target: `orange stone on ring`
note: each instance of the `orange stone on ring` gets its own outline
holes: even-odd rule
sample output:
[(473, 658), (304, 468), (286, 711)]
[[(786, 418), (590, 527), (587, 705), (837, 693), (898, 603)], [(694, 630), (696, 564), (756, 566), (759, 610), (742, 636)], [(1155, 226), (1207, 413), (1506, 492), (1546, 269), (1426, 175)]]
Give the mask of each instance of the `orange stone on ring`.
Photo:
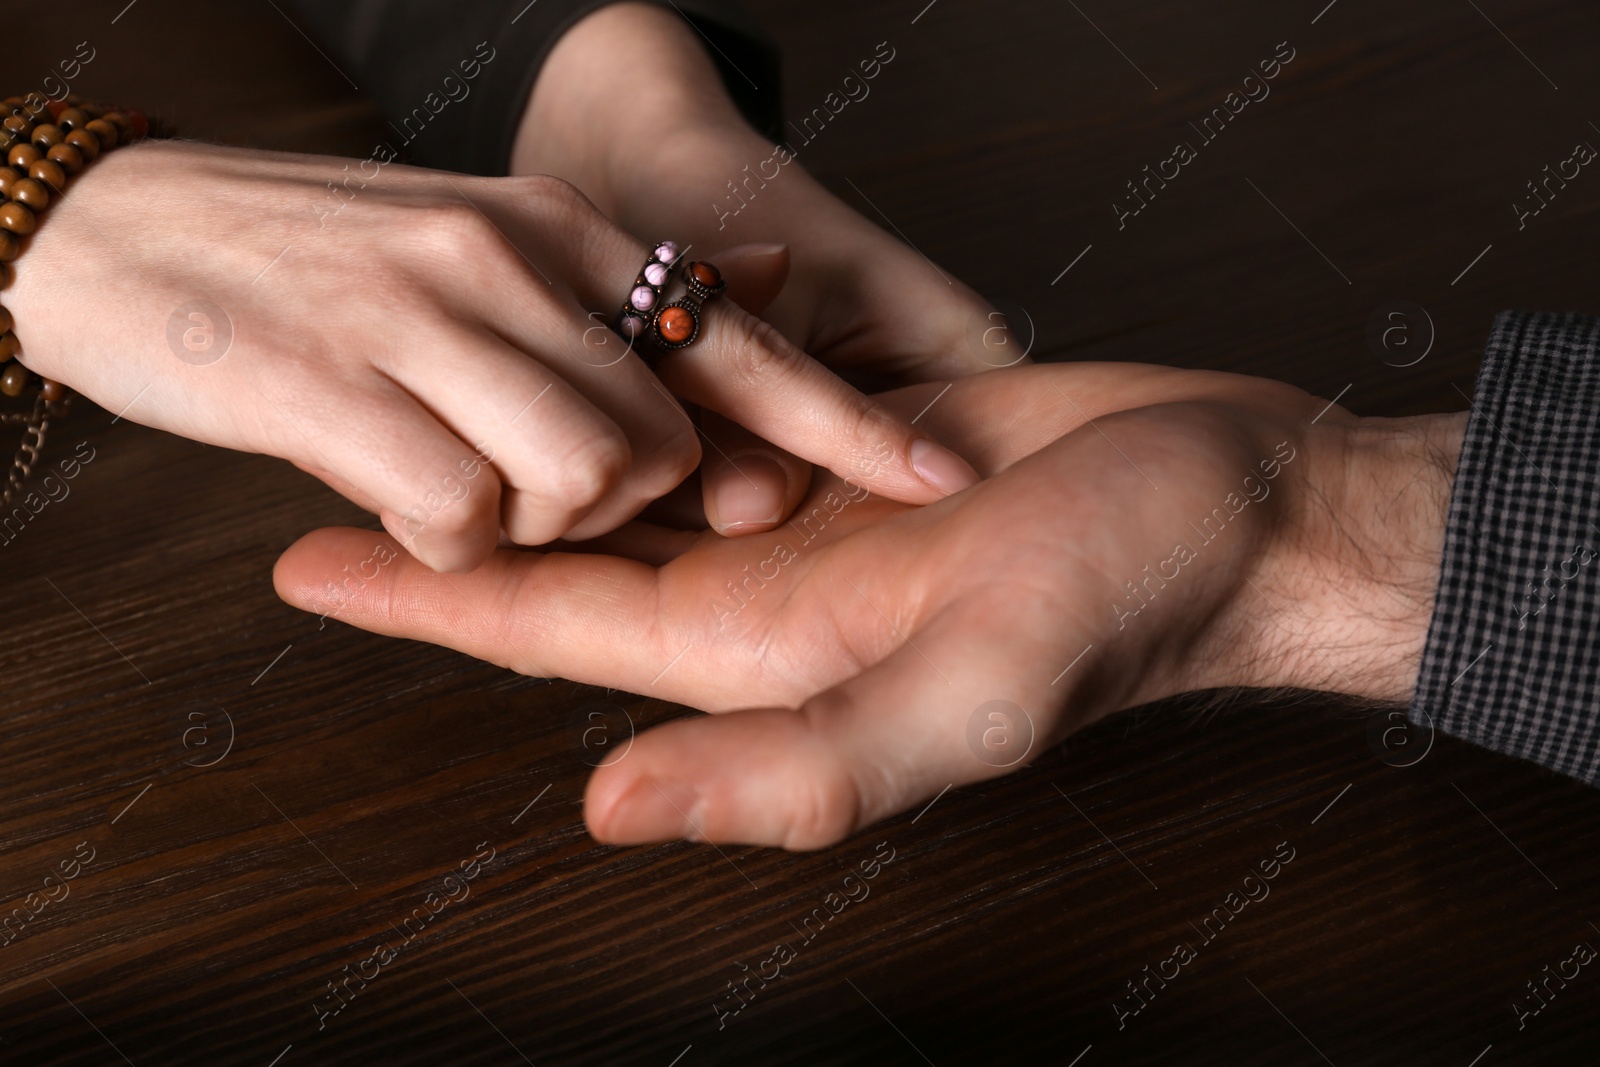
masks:
[(690, 311), (683, 307), (674, 305), (663, 308), (656, 321), (656, 330), (662, 340), (669, 344), (678, 345), (686, 343), (696, 332), (696, 323)]
[(712, 264), (696, 261), (689, 269), (691, 276), (699, 283), (708, 289), (714, 289), (721, 281), (720, 271)]

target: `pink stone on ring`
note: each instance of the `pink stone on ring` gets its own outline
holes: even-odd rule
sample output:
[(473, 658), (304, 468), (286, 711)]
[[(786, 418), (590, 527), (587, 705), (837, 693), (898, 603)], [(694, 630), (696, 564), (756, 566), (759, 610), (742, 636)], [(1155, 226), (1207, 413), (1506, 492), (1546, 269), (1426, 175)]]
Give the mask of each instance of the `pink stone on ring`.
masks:
[(638, 286), (631, 292), (630, 303), (633, 308), (643, 312), (648, 312), (653, 308), (656, 301), (656, 295), (653, 289), (648, 286)]
[(620, 331), (624, 337), (630, 340), (637, 338), (644, 331), (646, 323), (644, 319), (638, 316), (629, 314), (621, 317), (620, 324)]
[(652, 262), (645, 267), (643, 273), (645, 280), (652, 286), (660, 287), (665, 283), (668, 277), (668, 267), (662, 263)]
[(668, 241), (659, 245), (655, 250), (655, 257), (665, 263), (670, 264), (676, 259), (679, 253), (677, 245), (674, 242)]

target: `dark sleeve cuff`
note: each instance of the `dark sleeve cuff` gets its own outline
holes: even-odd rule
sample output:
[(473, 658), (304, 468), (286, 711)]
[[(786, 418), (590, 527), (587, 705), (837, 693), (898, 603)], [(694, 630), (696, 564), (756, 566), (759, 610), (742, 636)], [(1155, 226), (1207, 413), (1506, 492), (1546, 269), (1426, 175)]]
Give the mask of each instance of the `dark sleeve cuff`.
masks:
[[(540, 67), (561, 35), (581, 18), (616, 0), (458, 0), (448, 5), (435, 0), (291, 0), (301, 22), (389, 119), (394, 134), (385, 153), (415, 164), (468, 173), (499, 175), (507, 173), (515, 135)], [(677, 0), (669, 5), (685, 16), (700, 34), (734, 101), (755, 128), (777, 140), (781, 126), (780, 68), (776, 44), (746, 12), (721, 0)], [(620, 68), (606, 76), (626, 80), (631, 72)], [(636, 91), (647, 94), (651, 87), (639, 84)]]
[(1480, 372), (1450, 505), (1438, 593), (1410, 714), (1412, 721), (1600, 785), (1600, 511), (1600, 320), (1573, 314), (1512, 313), (1497, 317)]

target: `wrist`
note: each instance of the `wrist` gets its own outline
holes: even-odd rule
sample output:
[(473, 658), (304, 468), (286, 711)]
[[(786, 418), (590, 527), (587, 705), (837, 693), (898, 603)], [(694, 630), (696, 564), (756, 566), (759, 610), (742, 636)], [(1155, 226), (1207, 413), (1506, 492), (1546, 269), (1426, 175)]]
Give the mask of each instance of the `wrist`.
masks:
[(1449, 503), (1466, 423), (1465, 413), (1392, 419), (1357, 418), (1335, 408), (1297, 442), (1307, 455), (1271, 546), (1240, 585), (1233, 609), (1233, 652), (1223, 658), (1222, 685), (1305, 688), (1339, 692), (1367, 700), (1405, 702), (1414, 691), (1437, 588)]

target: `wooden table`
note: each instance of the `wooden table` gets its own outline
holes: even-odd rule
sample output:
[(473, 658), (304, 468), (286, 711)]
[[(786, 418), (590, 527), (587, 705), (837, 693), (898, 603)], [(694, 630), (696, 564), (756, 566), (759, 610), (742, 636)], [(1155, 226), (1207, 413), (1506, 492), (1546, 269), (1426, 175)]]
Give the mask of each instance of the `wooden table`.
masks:
[[(64, 863), (78, 875), (0, 950), (0, 1062), (21, 1064), (640, 1063), (1406, 1064), (1581, 1063), (1600, 1055), (1600, 973), (1585, 969), (1519, 1030), (1512, 1005), (1581, 941), (1600, 946), (1600, 793), (1441, 736), (1388, 751), (1370, 714), (1317, 697), (1199, 717), (1172, 706), (1115, 716), (1007, 779), (961, 790), (816, 855), (698, 846), (596, 847), (580, 822), (590, 722), (652, 724), (681, 711), (620, 693), (524, 679), (437, 648), (403, 644), (309, 618), (277, 601), (268, 578), (277, 553), (312, 526), (366, 519), (288, 464), (185, 442), (82, 406), (54, 439), (58, 455), (86, 440), (96, 459), (1, 555), (6, 635), (0, 768), (0, 901), (15, 909)], [(1583, 172), (1520, 231), (1511, 203), (1578, 141), (1600, 142), (1600, 10), (1577, 0), (1246, 2), (972, 0), (766, 0), (754, 5), (787, 48), (789, 108), (807, 111), (882, 40), (897, 59), (803, 154), (832, 187), (984, 293), (1026, 310), (1039, 357), (1154, 361), (1280, 376), (1367, 414), (1463, 408), (1493, 312), (1510, 306), (1600, 312), (1595, 261), (1600, 175)], [(272, 5), (150, 0), (85, 0), (66, 9), (8, 4), (8, 71), (26, 81), (87, 38), (98, 51), (79, 88), (147, 103), (199, 138), (355, 154), (372, 144), (378, 119)], [(839, 913), (734, 1017), (730, 992), (864, 860), (893, 850), (864, 899)], [(1213, 141), (1188, 131), (1283, 43), (1295, 56)], [(1116, 202), (1184, 138), (1198, 155), (1120, 227)], [(1212, 939), (1198, 930), (1275, 850), (1294, 859)], [(1369, 323), (1398, 300), (1424, 309), (1397, 321), (1410, 348), (1369, 346)], [(456, 894), (409, 943), (397, 928), (448, 886)], [(1148, 981), (1181, 940), (1199, 948), (1168, 982)], [(371, 978), (336, 1000), (329, 983), (363, 970)], [(382, 940), (404, 948), (384, 966), (363, 963)]]

